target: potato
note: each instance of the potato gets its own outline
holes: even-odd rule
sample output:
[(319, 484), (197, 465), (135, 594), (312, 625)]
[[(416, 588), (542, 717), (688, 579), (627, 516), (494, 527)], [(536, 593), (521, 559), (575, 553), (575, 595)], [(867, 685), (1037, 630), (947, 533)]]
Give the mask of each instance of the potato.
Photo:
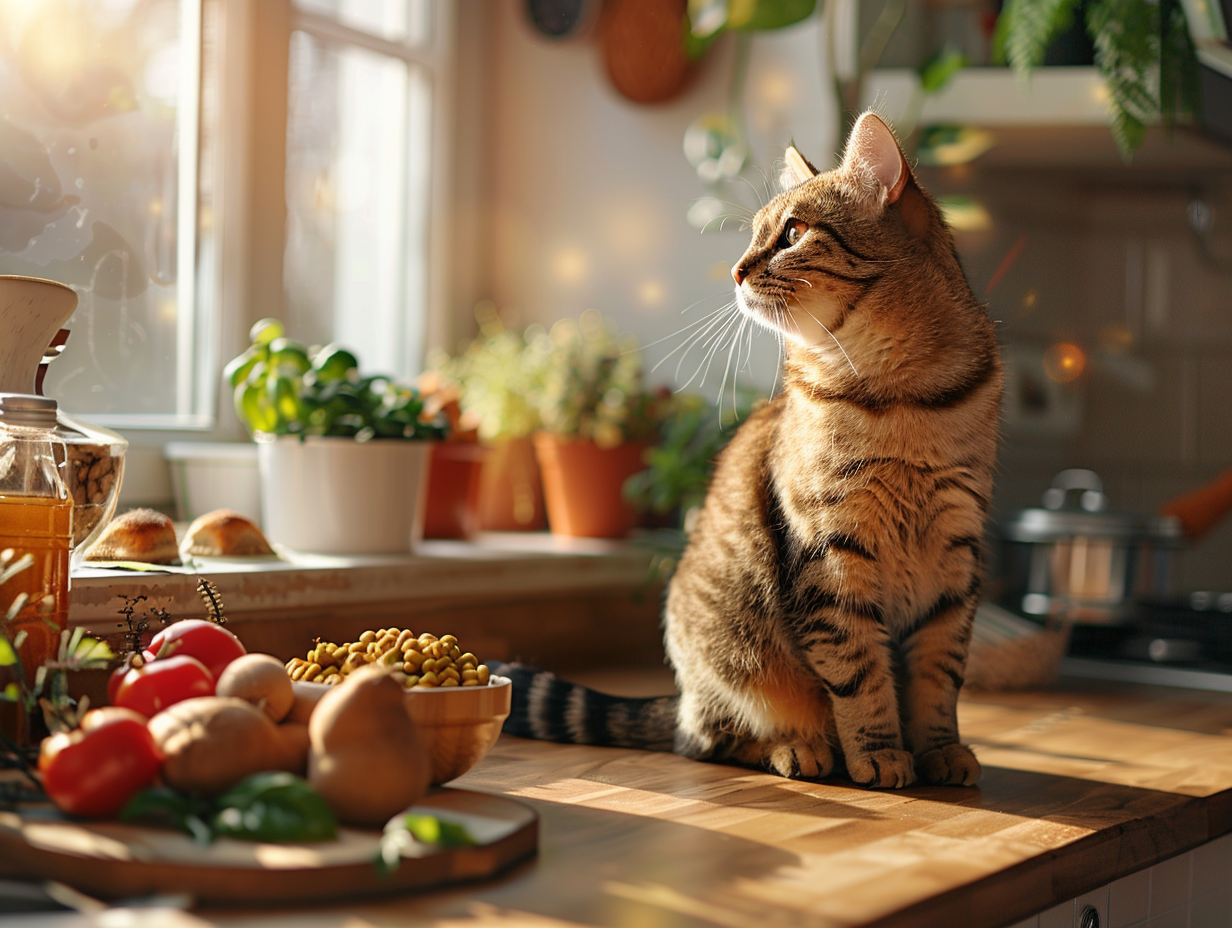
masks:
[(319, 792), (342, 822), (358, 826), (381, 827), (389, 819), (423, 797), (429, 786), (431, 764), (405, 704), (404, 691), (386, 669), (366, 666), (350, 674), (347, 679), (323, 695), (310, 720), (309, 783)]
[(271, 770), (285, 769), (289, 755), (276, 726), (264, 712), (244, 700), (232, 697), (204, 696), (184, 700), (155, 715), (147, 726), (166, 759), (161, 772), (166, 785), (183, 792), (217, 795), (251, 774)]
[(278, 736), (278, 748), (279, 754), (278, 769), (294, 773), (306, 777), (310, 747), (309, 725), (305, 722), (298, 722), (287, 720), (276, 726), (275, 730)]
[(281, 722), (291, 709), (295, 698), (291, 682), (282, 663), (271, 655), (258, 653), (250, 653), (241, 656), (232, 661), (218, 677), (215, 691), (218, 696), (241, 698), (263, 709), (273, 722)]

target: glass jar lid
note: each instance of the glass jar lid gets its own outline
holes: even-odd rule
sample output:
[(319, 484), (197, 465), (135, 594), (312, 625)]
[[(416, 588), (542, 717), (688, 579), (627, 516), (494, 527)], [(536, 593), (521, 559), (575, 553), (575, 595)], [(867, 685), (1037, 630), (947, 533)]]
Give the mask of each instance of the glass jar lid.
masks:
[(55, 399), (31, 394), (0, 393), (0, 423), (15, 426), (55, 429), (56, 424), (57, 403)]

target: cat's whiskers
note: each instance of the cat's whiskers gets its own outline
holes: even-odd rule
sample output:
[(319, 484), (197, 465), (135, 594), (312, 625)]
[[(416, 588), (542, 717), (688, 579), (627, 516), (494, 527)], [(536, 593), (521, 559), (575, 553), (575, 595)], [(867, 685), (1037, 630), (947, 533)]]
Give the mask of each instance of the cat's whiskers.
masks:
[(723, 231), (726, 221), (731, 220), (738, 220), (740, 224), (740, 231), (747, 231), (752, 228), (752, 219), (749, 217), (735, 216), (731, 214), (724, 214), (714, 217), (707, 221), (699, 231), (704, 234), (709, 228), (712, 223), (718, 221), (720, 226), (719, 232)]
[(758, 199), (759, 203), (759, 208), (764, 207), (767, 201), (766, 199), (749, 180), (742, 175), (737, 175), (735, 179), (744, 182)]
[(707, 340), (702, 360), (690, 378), (680, 389), (684, 389), (691, 385), (700, 372), (702, 377), (698, 383), (699, 388), (704, 384), (715, 356), (721, 348), (727, 334), (735, 324), (745, 317), (741, 313), (737, 312)]
[(677, 352), (682, 352), (673, 376), (678, 379), (680, 375), (680, 371), (691, 349), (700, 342), (703, 346), (703, 357), (706, 347), (713, 338), (715, 329), (723, 326), (727, 315), (736, 307), (733, 301), (702, 320), (706, 325), (688, 336), (682, 343), (670, 352), (652, 368), (652, 372)]
[(765, 191), (765, 196), (762, 200), (763, 204), (770, 199), (772, 199), (776, 194), (772, 187), (771, 180), (763, 169), (756, 163), (751, 166), (761, 175), (763, 182), (763, 187)]
[[(844, 357), (855, 376), (859, 378), (860, 374), (846, 350), (833, 332), (810, 311), (797, 301), (797, 306), (804, 312), (819, 326), (828, 334)], [(797, 323), (797, 331), (799, 327)]]
[(736, 212), (744, 214), (744, 218), (751, 219), (755, 216), (756, 210), (745, 205), (731, 200), (727, 200), (708, 195), (709, 196), (695, 198), (689, 201), (691, 205), (704, 201), (713, 201), (732, 208)]
[[(737, 347), (744, 328), (748, 321), (747, 317), (742, 316), (737, 326), (735, 334), (727, 350), (727, 356), (722, 378), (720, 382), (718, 394), (718, 405), (720, 420), (722, 417), (722, 411), (723, 393), (732, 364), (733, 354)], [(733, 412), (735, 405), (734, 378), (733, 380)]]
[[(712, 311), (697, 319), (690, 322), (668, 335), (643, 345), (628, 349), (622, 353), (638, 352), (675, 338), (680, 335), (705, 324), (716, 316), (732, 308), (733, 302), (729, 303)], [(663, 360), (671, 356), (670, 352)], [(687, 345), (688, 338), (685, 342)]]
[[(738, 399), (737, 388), (741, 366), (740, 355), (741, 351), (740, 344), (742, 337), (747, 344), (745, 360), (742, 364), (747, 371), (752, 349), (752, 320), (742, 314), (740, 321), (728, 353), (728, 359), (723, 378), (720, 384), (718, 407), (721, 421), (722, 415), (722, 397), (726, 384), (729, 368), (732, 375), (732, 391), (731, 389), (733, 417), (738, 414)], [(733, 357), (734, 351), (735, 368), (731, 369)]]
[(770, 392), (771, 397), (777, 394), (779, 383), (784, 361), (784, 354), (785, 340), (782, 334), (776, 332), (778, 349), (778, 356)]
[(723, 231), (725, 222), (730, 219), (738, 220), (742, 231), (751, 230), (755, 211), (748, 207), (733, 201), (719, 199), (715, 197), (693, 199), (690, 204), (695, 204), (705, 199), (730, 207), (733, 211), (714, 216), (705, 222), (699, 231), (702, 235), (708, 231), (712, 223), (718, 221), (720, 225), (720, 232)]

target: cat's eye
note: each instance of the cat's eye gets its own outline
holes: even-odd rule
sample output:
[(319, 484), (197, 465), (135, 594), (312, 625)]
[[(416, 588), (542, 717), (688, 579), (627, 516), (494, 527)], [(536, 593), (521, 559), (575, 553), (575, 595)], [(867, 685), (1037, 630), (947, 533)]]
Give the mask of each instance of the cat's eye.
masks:
[(796, 219), (790, 219), (785, 226), (780, 241), (780, 247), (791, 247), (798, 243), (807, 229), (807, 224), (800, 220)]

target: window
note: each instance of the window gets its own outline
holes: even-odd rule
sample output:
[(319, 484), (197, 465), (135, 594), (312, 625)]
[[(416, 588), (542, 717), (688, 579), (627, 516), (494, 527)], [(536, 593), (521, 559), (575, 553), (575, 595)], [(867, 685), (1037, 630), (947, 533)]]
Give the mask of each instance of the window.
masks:
[(0, 48), (0, 273), (52, 278), (75, 287), (80, 298), (66, 355), (49, 373), (44, 389), (74, 411), (106, 414), (117, 423), (200, 424), (205, 406), (192, 349), (201, 334), (193, 291), (198, 263), (192, 259), (196, 210), (196, 113), (201, 22), (199, 5), (188, 0), (76, 2), (69, 0), (0, 3), (7, 41)]
[(365, 368), (408, 377), (418, 370), (439, 251), (427, 231), (440, 159), (451, 5), (437, 0), (0, 0), (7, 41), (0, 37), (0, 273), (48, 277), (73, 285), (80, 297), (67, 349), (49, 370), (44, 390), (72, 412), (117, 428), (212, 428), (221, 401), (220, 365), (245, 345), (248, 325), (266, 315), (282, 316), (293, 336), (310, 343), (343, 342), (357, 352)]
[(421, 326), (408, 325), (409, 320), (423, 318), (426, 311), (427, 214), (432, 116), (432, 73), (421, 49), (429, 27), (426, 4), (387, 0), (306, 0), (293, 20), (289, 61), (286, 170), (287, 232), (283, 275), (289, 331), (310, 342), (338, 341), (356, 350), (366, 368), (407, 373), (420, 351)]

